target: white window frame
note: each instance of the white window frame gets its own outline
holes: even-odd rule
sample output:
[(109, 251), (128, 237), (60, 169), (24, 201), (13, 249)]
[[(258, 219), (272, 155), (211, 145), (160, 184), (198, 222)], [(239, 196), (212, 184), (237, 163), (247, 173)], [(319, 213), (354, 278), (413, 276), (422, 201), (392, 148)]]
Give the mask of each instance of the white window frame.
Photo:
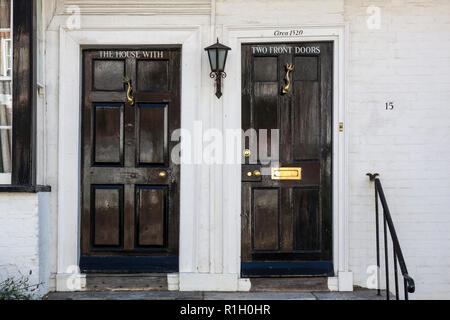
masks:
[[(10, 32), (10, 38), (2, 38), (0, 43), (1, 47), (1, 61), (2, 65), (0, 77), (0, 81), (12, 81), (13, 66), (12, 55), (12, 28), (0, 28), (0, 32)], [(9, 171), (8, 173), (0, 172), (0, 184), (11, 184), (11, 174)], [(0, 126), (0, 130), (12, 130), (12, 125), (6, 126)], [(9, 44), (9, 51), (8, 49)]]
[[(11, 80), (13, 71), (12, 68), (12, 39), (10, 38), (4, 38), (2, 39), (1, 40), (1, 46), (2, 60), (1, 58), (2, 64), (2, 69), (1, 80)], [(5, 29), (5, 31), (10, 31), (10, 29)], [(9, 43), (9, 50), (7, 50), (8, 46)], [(8, 71), (10, 71), (9, 75), (8, 76)]]

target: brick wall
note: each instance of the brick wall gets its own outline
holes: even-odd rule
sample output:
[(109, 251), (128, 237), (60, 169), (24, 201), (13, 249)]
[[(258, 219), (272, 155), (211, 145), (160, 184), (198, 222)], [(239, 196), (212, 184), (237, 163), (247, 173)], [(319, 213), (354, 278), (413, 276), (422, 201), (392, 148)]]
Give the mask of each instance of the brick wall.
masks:
[[(345, 19), (350, 25), (350, 44), (348, 72), (349, 93), (348, 100), (350, 142), (349, 146), (350, 220), (350, 268), (354, 273), (355, 284), (366, 286), (366, 268), (371, 264), (375, 264), (375, 242), (373, 190), (365, 174), (369, 172), (379, 172), (410, 273), (416, 281), (417, 291), (415, 298), (450, 298), (450, 175), (450, 105), (450, 2), (446, 0), (392, 0), (346, 0), (345, 5)], [(372, 4), (380, 9), (381, 19), (380, 29), (369, 29), (366, 22), (369, 15), (366, 10)], [(394, 101), (394, 110), (386, 111), (385, 102)]]
[(0, 278), (3, 279), (8, 276), (17, 275), (19, 272), (26, 276), (31, 270), (30, 282), (35, 283), (39, 283), (39, 261), (38, 238), (39, 234), (38, 215), (38, 198), (36, 194), (24, 194), (0, 193)]
[(47, 293), (47, 289), (49, 274), (48, 265), (48, 238), (41, 232), (48, 229), (48, 227), (38, 225), (41, 224), (49, 225), (46, 216), (48, 216), (48, 196), (35, 194), (9, 193), (0, 193), (0, 281), (10, 276), (29, 275), (30, 284), (36, 284), (41, 283), (40, 290), (41, 294)]

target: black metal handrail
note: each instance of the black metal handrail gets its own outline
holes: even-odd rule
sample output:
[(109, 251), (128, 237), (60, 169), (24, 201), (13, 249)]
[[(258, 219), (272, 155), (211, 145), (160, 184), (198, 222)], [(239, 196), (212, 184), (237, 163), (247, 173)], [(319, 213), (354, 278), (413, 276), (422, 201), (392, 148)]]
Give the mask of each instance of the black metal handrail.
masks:
[[(369, 179), (375, 183), (375, 204), (376, 226), (376, 238), (377, 264), (378, 270), (380, 270), (379, 218), (379, 202), (381, 202), (383, 210), (384, 236), (385, 265), (386, 279), (386, 299), (390, 301), (389, 280), (389, 274), (388, 243), (387, 230), (389, 230), (393, 246), (395, 285), (396, 300), (400, 300), (398, 281), (398, 266), (399, 264), (404, 283), (404, 288), (405, 300), (408, 300), (408, 293), (415, 293), (415, 284), (413, 278), (409, 276), (404, 258), (390, 212), (378, 173), (372, 174), (368, 173)], [(378, 278), (378, 295), (381, 295), (380, 286), (380, 278), (378, 273), (377, 280)]]

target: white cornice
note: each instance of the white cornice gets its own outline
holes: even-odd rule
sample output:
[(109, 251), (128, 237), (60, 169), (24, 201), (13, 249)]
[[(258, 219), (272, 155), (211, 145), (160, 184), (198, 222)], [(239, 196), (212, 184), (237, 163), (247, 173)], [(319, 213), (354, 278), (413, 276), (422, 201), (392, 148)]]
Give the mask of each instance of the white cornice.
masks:
[(66, 15), (73, 14), (74, 6), (79, 8), (81, 14), (88, 15), (104, 15), (108, 14), (121, 15), (154, 15), (158, 14), (165, 15), (210, 15), (211, 5), (211, 0), (119, 0), (96, 0), (92, 1), (88, 0), (58, 0), (56, 13), (59, 15)]

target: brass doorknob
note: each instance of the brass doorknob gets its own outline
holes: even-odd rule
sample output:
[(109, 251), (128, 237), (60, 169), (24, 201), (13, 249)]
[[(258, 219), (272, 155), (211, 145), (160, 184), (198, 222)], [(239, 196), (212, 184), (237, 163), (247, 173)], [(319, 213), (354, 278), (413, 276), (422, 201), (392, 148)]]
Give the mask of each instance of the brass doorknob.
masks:
[(253, 173), (255, 177), (260, 177), (261, 176), (261, 172), (257, 170), (256, 169)]
[(251, 153), (252, 152), (248, 149), (245, 149), (243, 153), (246, 158), (250, 157)]
[(159, 177), (164, 178), (168, 175), (167, 174), (165, 171), (163, 171), (159, 173)]
[(252, 172), (248, 172), (247, 175), (249, 177), (253, 176), (252, 175)]

